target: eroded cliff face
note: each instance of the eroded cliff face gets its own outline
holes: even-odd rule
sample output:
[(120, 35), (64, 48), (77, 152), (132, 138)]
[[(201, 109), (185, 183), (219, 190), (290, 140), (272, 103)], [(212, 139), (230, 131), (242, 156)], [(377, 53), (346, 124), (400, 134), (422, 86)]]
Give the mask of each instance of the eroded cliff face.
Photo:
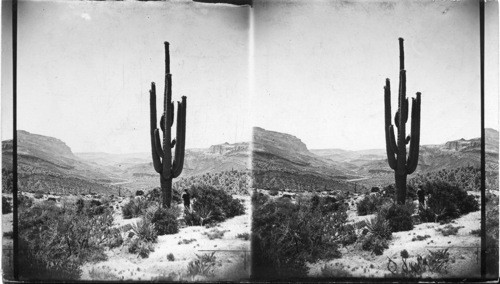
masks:
[[(29, 132), (22, 130), (17, 130), (17, 152), (19, 156), (24, 156), (35, 157), (60, 166), (65, 167), (72, 166), (77, 158), (73, 153), (70, 147), (65, 143), (59, 139), (52, 137), (29, 133)], [(12, 155), (13, 143), (12, 139), (6, 141), (2, 141), (2, 153), (5, 155)]]
[(216, 154), (223, 155), (241, 152), (249, 151), (249, 144), (248, 142), (244, 142), (232, 144), (230, 144), (226, 142), (227, 143), (217, 145), (213, 145), (209, 147), (208, 152), (212, 154)]

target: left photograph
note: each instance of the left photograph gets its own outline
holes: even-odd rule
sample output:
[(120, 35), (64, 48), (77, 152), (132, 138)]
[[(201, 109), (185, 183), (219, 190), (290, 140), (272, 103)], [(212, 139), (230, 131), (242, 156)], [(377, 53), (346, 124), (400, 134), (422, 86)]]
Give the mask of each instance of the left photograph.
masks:
[(13, 248), (13, 173), (18, 170), (18, 280), (159, 281), (243, 281), (250, 278), (251, 182), (249, 145), (251, 137), (249, 91), (250, 7), (221, 4), (209, 4), (184, 0), (171, 2), (59, 1), (17, 1), (17, 170), (14, 165), (13, 93), (2, 90), (2, 262), (3, 280), (13, 280), (14, 253)]

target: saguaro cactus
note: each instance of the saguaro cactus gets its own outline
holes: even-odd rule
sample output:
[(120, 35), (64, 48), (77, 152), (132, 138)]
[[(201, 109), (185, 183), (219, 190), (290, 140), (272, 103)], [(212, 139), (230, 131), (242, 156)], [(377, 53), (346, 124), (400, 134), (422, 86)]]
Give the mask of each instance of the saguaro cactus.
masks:
[[(406, 71), (404, 67), (404, 55), (403, 38), (399, 38), (400, 58), (400, 63), (399, 80), (400, 78), (398, 101), (398, 110), (395, 116), (394, 122), (398, 130), (397, 143), (396, 140), (393, 125), (391, 125), (391, 100), (390, 81), (386, 78), (386, 84), (384, 88), (386, 148), (389, 166), (395, 171), (395, 175), (397, 202), (404, 205), (406, 198), (406, 187), (407, 175), (414, 172), (418, 164), (419, 149), (420, 127), (421, 93), (416, 92), (416, 98), (412, 98), (411, 129), (411, 135), (406, 137), (406, 124), (408, 117), (408, 98), (406, 98)], [(406, 144), (410, 143), (408, 159), (406, 156)]]
[[(172, 79), (170, 71), (170, 66), (169, 43), (165, 41), (165, 78), (164, 101), (163, 105), (164, 109), (160, 121), (160, 127), (163, 133), (163, 148), (160, 139), (159, 131), (156, 127), (157, 120), (156, 105), (156, 90), (154, 81), (151, 83), (150, 98), (150, 129), (152, 156), (154, 169), (160, 174), (160, 180), (162, 195), (162, 203), (163, 207), (170, 207), (172, 198), (172, 179), (178, 177), (181, 173), (183, 168), (185, 149), (186, 111), (186, 97), (182, 95), (182, 102), (178, 102), (176, 134), (177, 140), (172, 140), (171, 133), (171, 129), (174, 119), (174, 105), (172, 101)], [(171, 150), (175, 145), (175, 156), (172, 164), (172, 154)]]

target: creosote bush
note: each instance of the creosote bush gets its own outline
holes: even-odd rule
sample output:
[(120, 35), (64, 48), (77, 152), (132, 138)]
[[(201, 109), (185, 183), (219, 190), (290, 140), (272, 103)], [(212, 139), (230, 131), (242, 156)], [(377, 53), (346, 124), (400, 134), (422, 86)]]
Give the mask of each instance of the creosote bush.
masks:
[(124, 219), (128, 219), (138, 217), (142, 215), (146, 210), (149, 204), (146, 199), (142, 198), (143, 197), (139, 197), (137, 198), (131, 198), (129, 202), (125, 204), (122, 208), (123, 217)]
[(363, 199), (358, 202), (357, 207), (357, 211), (359, 216), (362, 216), (371, 214), (376, 213), (380, 206), (388, 201), (388, 199), (378, 194), (368, 194), (370, 195), (366, 195)]
[(394, 203), (389, 203), (382, 206), (379, 213), (380, 217), (388, 221), (392, 232), (407, 231), (413, 229), (413, 222), (412, 215), (414, 211), (414, 207), (413, 203), (407, 203), (403, 205)]
[(225, 220), (245, 213), (245, 209), (241, 201), (232, 197), (232, 196), (221, 190), (218, 190), (209, 186), (204, 187), (202, 186), (193, 186), (190, 190), (194, 199), (192, 206), (192, 210), (187, 210), (185, 217), (186, 224), (203, 225), (210, 223), (214, 223), (221, 222)]
[(178, 224), (177, 219), (179, 215), (178, 209), (174, 207), (170, 208), (163, 208), (154, 206), (151, 211), (146, 214), (146, 218), (150, 219), (151, 222), (154, 226), (156, 230), (158, 235), (175, 234), (179, 232)]
[(5, 197), (2, 196), (2, 214), (7, 214), (12, 212), (12, 208), (10, 204)]
[(78, 279), (81, 273), (80, 266), (83, 262), (102, 261), (106, 259), (104, 252), (105, 247), (113, 247), (121, 244), (121, 237), (117, 230), (112, 229), (113, 218), (111, 212), (106, 209), (101, 214), (91, 215), (77, 211), (76, 205), (69, 204), (59, 207), (52, 202), (43, 202), (29, 207), (19, 206), (19, 242), (20, 246), (19, 261), (23, 264), (20, 268), (21, 279), (42, 279), (47, 280), (66, 279)]
[(258, 193), (254, 193), (253, 202), (252, 246), (254, 267), (254, 274), (257, 279), (281, 279), (307, 276), (308, 269), (305, 263), (323, 259), (340, 258), (339, 244), (343, 242), (347, 243), (351, 242), (353, 227), (346, 227), (345, 223), (347, 219), (346, 206), (338, 206), (338, 211), (328, 211), (324, 208), (333, 208), (325, 198), (314, 197), (310, 201), (299, 197), (297, 203), (293, 203), (288, 199), (272, 199), (263, 196)]
[(451, 220), (459, 217), (464, 214), (479, 210), (479, 205), (472, 195), (468, 195), (466, 191), (458, 187), (442, 181), (438, 181), (434, 182), (429, 182), (424, 185), (424, 190), (429, 193), (427, 201), (428, 208), (435, 214), (437, 221), (446, 220)]

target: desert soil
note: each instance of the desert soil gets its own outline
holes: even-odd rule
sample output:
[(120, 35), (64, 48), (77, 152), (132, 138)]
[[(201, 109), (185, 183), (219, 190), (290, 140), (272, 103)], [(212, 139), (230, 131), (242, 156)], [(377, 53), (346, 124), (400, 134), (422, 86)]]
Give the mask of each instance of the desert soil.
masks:
[[(446, 227), (438, 223), (422, 223), (414, 226), (414, 230), (394, 233), (389, 243), (389, 248), (384, 250), (383, 254), (378, 256), (362, 249), (356, 244), (341, 248), (342, 258), (317, 262), (309, 265), (310, 269), (309, 274), (313, 277), (321, 277), (321, 270), (325, 265), (348, 272), (354, 277), (392, 277), (387, 267), (389, 257), (401, 268), (402, 263), (400, 255), (402, 250), (406, 249), (410, 256), (407, 262), (415, 262), (418, 255), (425, 256), (429, 254), (429, 250), (434, 251), (448, 248), (450, 259), (446, 271), (439, 274), (426, 272), (421, 277), (442, 278), (456, 278), (465, 277), (469, 278), (480, 277), (479, 249), (480, 245), (480, 235), (472, 235), (471, 231), (480, 229), (480, 210), (463, 216), (451, 222), (454, 227), (461, 227), (456, 235), (445, 236), (436, 229)], [(371, 219), (376, 215), (357, 216), (355, 206), (350, 206), (348, 213), (348, 220), (354, 223), (366, 219)], [(413, 237), (429, 235), (425, 240), (417, 241), (412, 241)], [(361, 196), (355, 196), (353, 201), (357, 202)]]
[[(213, 228), (207, 228), (200, 226), (182, 227), (177, 234), (159, 236), (157, 241), (154, 245), (154, 252), (150, 253), (149, 258), (142, 258), (135, 254), (130, 254), (125, 246), (107, 251), (108, 260), (96, 263), (88, 263), (83, 266), (82, 280), (111, 280), (115, 279), (122, 280), (157, 280), (190, 281), (204, 281), (208, 280), (215, 281), (219, 280), (234, 281), (248, 279), (250, 274), (250, 241), (237, 238), (238, 234), (250, 233), (251, 227), (251, 204), (249, 196), (235, 196), (244, 200), (246, 214), (226, 220)], [(187, 268), (190, 261), (197, 259), (197, 255), (210, 254), (215, 251), (216, 265), (213, 277), (208, 277), (199, 276), (191, 277), (187, 275)], [(205, 234), (215, 229), (225, 232), (222, 238), (210, 240)], [(119, 227), (137, 221), (138, 218), (124, 220), (119, 216), (115, 216), (115, 225)], [(174, 260), (170, 262), (166, 256), (173, 253)], [(182, 243), (183, 240), (193, 240), (187, 244)]]

